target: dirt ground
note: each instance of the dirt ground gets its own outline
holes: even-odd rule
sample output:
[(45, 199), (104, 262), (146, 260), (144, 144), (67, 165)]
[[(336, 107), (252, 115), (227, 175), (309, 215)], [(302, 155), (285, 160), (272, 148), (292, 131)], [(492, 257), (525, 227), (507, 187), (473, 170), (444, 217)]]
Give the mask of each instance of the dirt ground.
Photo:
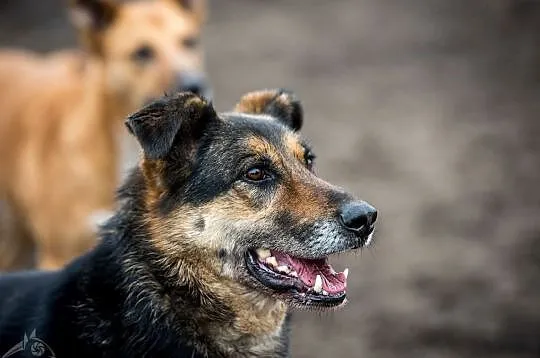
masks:
[[(334, 260), (339, 268), (350, 267), (349, 305), (343, 311), (322, 314), (307, 312), (296, 313), (293, 340), (293, 357), (415, 357), (459, 358), (474, 357), (540, 357), (540, 167), (540, 57), (540, 20), (538, 2), (529, 0), (512, 12), (506, 7), (512, 0), (367, 0), (311, 1), (214, 0), (206, 39), (208, 66), (219, 110), (228, 110), (243, 92), (264, 87), (287, 87), (296, 91), (305, 104), (305, 132), (318, 153), (318, 171), (321, 176), (347, 188), (378, 207), (380, 222), (374, 247), (357, 255), (345, 255)], [(74, 36), (64, 17), (61, 0), (5, 0), (0, 3), (0, 44), (46, 50), (73, 44)]]

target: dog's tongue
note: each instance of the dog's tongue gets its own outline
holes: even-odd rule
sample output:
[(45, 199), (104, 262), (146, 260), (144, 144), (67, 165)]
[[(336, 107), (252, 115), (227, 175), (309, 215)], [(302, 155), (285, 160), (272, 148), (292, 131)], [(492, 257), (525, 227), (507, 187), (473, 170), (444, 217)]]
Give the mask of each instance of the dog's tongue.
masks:
[(333, 268), (328, 263), (326, 259), (318, 259), (314, 260), (297, 258), (277, 251), (271, 251), (272, 254), (276, 259), (279, 265), (287, 265), (295, 270), (302, 282), (312, 288), (315, 284), (316, 276), (320, 274), (322, 281), (322, 289), (331, 294), (342, 292), (346, 289), (346, 275), (342, 272), (335, 272)]

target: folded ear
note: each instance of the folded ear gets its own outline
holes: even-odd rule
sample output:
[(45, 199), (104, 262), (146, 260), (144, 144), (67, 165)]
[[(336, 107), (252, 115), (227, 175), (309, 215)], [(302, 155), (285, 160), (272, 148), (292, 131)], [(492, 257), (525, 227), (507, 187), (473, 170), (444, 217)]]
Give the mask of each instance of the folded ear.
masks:
[(78, 29), (81, 40), (88, 49), (93, 53), (101, 53), (101, 34), (116, 18), (118, 11), (118, 5), (111, 0), (70, 0), (70, 17), (73, 24)]
[(267, 114), (272, 116), (295, 131), (301, 130), (303, 122), (303, 109), (301, 104), (292, 91), (281, 89), (272, 89), (252, 92), (245, 94), (235, 108), (236, 112), (255, 114)]
[(70, 0), (70, 10), (72, 21), (76, 27), (82, 30), (92, 30), (97, 31), (102, 30), (112, 23), (117, 13), (117, 4), (110, 0)]
[(167, 156), (177, 142), (188, 147), (192, 147), (196, 140), (200, 139), (209, 122), (218, 117), (212, 106), (205, 100), (190, 92), (182, 92), (171, 96), (166, 96), (150, 104), (128, 117), (126, 121), (127, 128), (136, 138), (142, 147), (146, 159), (153, 160), (163, 159)]

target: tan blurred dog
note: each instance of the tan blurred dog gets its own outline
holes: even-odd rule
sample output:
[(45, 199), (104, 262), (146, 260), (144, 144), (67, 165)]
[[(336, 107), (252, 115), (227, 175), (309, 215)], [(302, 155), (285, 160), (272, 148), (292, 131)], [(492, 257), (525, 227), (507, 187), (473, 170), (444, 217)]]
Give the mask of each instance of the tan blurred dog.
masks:
[(73, 21), (79, 32), (83, 51), (69, 51), (43, 56), (20, 51), (0, 51), (0, 271), (24, 267), (35, 251), (38, 267), (45, 269), (57, 268), (94, 245), (96, 224), (114, 209), (114, 191), (120, 179), (122, 165), (137, 157), (138, 151), (126, 141), (122, 118), (167, 91), (186, 90), (209, 97), (204, 74), (203, 54), (199, 44), (200, 32), (205, 19), (206, 5), (203, 0), (150, 0), (115, 3), (109, 0), (72, 0), (70, 8)]

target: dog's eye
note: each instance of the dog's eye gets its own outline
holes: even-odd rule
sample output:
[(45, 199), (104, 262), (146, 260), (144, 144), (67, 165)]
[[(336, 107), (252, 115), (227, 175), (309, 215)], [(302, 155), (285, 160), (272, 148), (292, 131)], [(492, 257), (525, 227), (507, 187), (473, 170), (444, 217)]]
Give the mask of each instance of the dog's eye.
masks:
[(308, 151), (305, 155), (305, 159), (306, 167), (310, 170), (314, 169), (313, 168), (315, 157), (316, 156), (309, 152)]
[(261, 168), (257, 167), (253, 167), (248, 170), (245, 174), (245, 178), (251, 181), (262, 181), (271, 178), (271, 175), (265, 170)]
[(182, 46), (186, 48), (192, 49), (198, 46), (199, 40), (197, 37), (193, 36), (189, 37), (187, 37), (182, 39), (181, 42)]
[(155, 54), (153, 48), (147, 45), (145, 45), (138, 48), (133, 52), (131, 56), (133, 60), (140, 62), (146, 62), (154, 58)]

